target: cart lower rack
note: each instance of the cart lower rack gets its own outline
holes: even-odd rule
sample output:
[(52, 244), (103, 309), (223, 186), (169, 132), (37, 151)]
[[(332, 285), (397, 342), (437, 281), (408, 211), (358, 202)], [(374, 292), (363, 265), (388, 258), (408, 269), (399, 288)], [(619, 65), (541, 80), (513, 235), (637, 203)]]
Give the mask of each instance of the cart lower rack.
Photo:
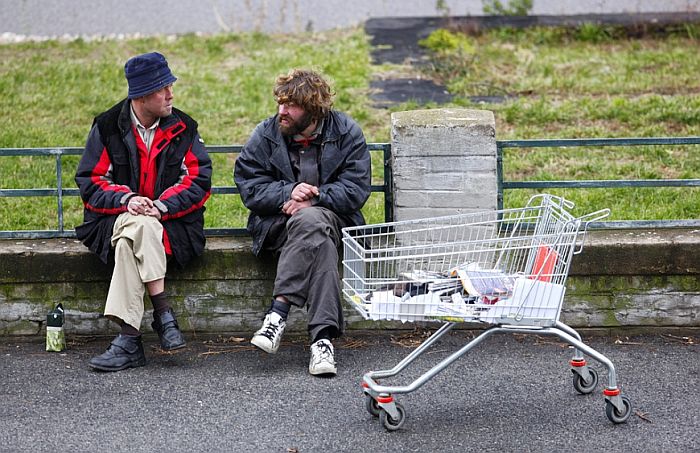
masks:
[[(347, 228), (343, 230), (343, 296), (364, 318), (374, 320), (432, 321), (444, 323), (434, 334), (391, 369), (365, 373), (362, 384), (368, 412), (379, 418), (382, 425), (389, 431), (400, 429), (405, 420), (405, 409), (392, 395), (412, 392), (491, 335), (499, 332), (556, 336), (574, 347), (574, 357), (569, 361), (575, 390), (583, 395), (593, 392), (598, 384), (598, 372), (587, 365), (584, 354), (607, 367), (608, 384), (604, 391), (607, 418), (614, 423), (624, 423), (631, 414), (631, 402), (618, 389), (614, 365), (606, 357), (584, 343), (577, 331), (558, 320), (572, 257), (581, 252), (588, 224), (609, 216), (609, 209), (604, 209), (576, 218), (569, 212), (574, 204), (555, 195), (534, 195), (523, 208), (483, 212)], [(383, 385), (378, 381), (398, 374), (459, 322), (483, 323), (492, 326), (407, 386)]]

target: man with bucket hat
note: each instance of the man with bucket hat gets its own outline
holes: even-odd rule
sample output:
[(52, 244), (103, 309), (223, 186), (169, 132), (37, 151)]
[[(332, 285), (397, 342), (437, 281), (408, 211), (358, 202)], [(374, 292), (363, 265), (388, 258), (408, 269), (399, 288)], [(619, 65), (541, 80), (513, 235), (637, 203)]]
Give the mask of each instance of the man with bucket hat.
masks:
[(105, 263), (115, 263), (103, 314), (120, 326), (120, 332), (104, 353), (91, 359), (89, 364), (92, 369), (103, 371), (115, 371), (146, 365), (140, 328), (144, 310), (143, 297), (147, 290), (153, 306), (153, 321), (151, 325), (158, 335), (162, 350), (174, 350), (184, 347), (186, 343), (166, 293), (164, 281), (168, 259), (181, 267), (204, 250), (203, 220), (204, 204), (210, 195), (212, 166), (203, 142), (197, 131), (198, 124), (185, 113), (173, 107), (173, 84), (177, 79), (172, 73), (164, 56), (155, 51), (133, 57), (126, 62), (124, 69), (128, 85), (128, 97), (95, 118), (75, 177), (84, 206), (84, 223), (76, 228), (77, 237)]

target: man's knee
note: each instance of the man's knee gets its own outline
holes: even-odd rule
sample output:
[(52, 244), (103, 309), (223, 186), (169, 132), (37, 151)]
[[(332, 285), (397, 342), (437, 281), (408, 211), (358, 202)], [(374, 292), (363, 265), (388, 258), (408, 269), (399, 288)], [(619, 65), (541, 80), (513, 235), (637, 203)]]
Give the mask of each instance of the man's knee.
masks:
[(161, 238), (163, 233), (163, 227), (159, 220), (154, 217), (142, 215), (130, 215), (129, 222), (129, 227), (133, 229), (137, 235), (150, 236)]
[(161, 225), (160, 221), (154, 217), (145, 215), (130, 215), (130, 221), (138, 225), (143, 225), (147, 227), (156, 227)]
[(116, 249), (119, 242), (127, 241), (129, 248), (136, 244), (156, 243), (162, 244), (163, 236), (163, 227), (159, 220), (153, 217), (127, 214), (120, 215), (115, 226), (111, 240), (112, 247)]
[(297, 211), (289, 220), (287, 226), (288, 230), (292, 230), (296, 228), (306, 231), (314, 229), (325, 229), (329, 224), (327, 217), (323, 211), (323, 208), (313, 207), (310, 207)]

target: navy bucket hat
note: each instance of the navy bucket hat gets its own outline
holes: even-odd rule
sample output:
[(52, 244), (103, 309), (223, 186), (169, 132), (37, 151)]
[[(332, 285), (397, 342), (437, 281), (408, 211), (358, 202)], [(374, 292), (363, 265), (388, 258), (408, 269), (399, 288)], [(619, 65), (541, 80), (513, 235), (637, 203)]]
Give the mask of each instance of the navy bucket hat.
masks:
[(125, 75), (128, 82), (128, 98), (133, 99), (148, 95), (165, 87), (174, 83), (177, 79), (172, 73), (165, 58), (162, 54), (156, 52), (152, 52), (133, 57), (126, 62), (124, 69)]

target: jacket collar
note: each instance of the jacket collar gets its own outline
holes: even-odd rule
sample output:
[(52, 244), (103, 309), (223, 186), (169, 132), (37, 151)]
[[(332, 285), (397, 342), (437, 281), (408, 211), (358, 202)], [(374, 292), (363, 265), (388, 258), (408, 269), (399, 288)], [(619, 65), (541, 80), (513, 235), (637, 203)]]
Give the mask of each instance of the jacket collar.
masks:
[[(321, 171), (319, 175), (321, 183), (325, 183), (342, 161), (338, 152), (338, 147), (336, 143), (349, 130), (346, 123), (339, 121), (336, 112), (332, 111), (323, 119), (326, 124), (322, 133), (322, 138)], [(268, 140), (274, 143), (270, 159), (271, 164), (275, 166), (290, 182), (295, 180), (290, 160), (287, 146), (279, 128), (277, 120), (277, 114), (269, 119), (263, 131), (263, 137)]]
[[(328, 124), (324, 127), (322, 139), (322, 143), (338, 140), (340, 137), (348, 132), (348, 128), (346, 124), (339, 122), (337, 116), (336, 112), (332, 111), (322, 120)], [(263, 136), (277, 145), (284, 143), (284, 139), (279, 128), (277, 120), (278, 116), (277, 114), (272, 117), (268, 121), (263, 132)]]
[[(118, 126), (123, 140), (126, 145), (131, 163), (132, 181), (139, 181), (140, 165), (138, 148), (132, 126), (130, 100), (124, 99), (122, 103), (118, 119)], [(187, 126), (174, 112), (170, 115), (161, 119), (154, 138), (153, 149), (159, 154), (163, 149), (172, 139), (186, 130)]]
[[(119, 127), (123, 137), (132, 132), (131, 109), (130, 99), (123, 99), (118, 121)], [(158, 128), (166, 131), (170, 128), (179, 123), (182, 125), (174, 129), (174, 133), (171, 134), (171, 138), (184, 131), (186, 127), (185, 125), (176, 114), (174, 109), (172, 113), (166, 117), (161, 118), (159, 124)]]

